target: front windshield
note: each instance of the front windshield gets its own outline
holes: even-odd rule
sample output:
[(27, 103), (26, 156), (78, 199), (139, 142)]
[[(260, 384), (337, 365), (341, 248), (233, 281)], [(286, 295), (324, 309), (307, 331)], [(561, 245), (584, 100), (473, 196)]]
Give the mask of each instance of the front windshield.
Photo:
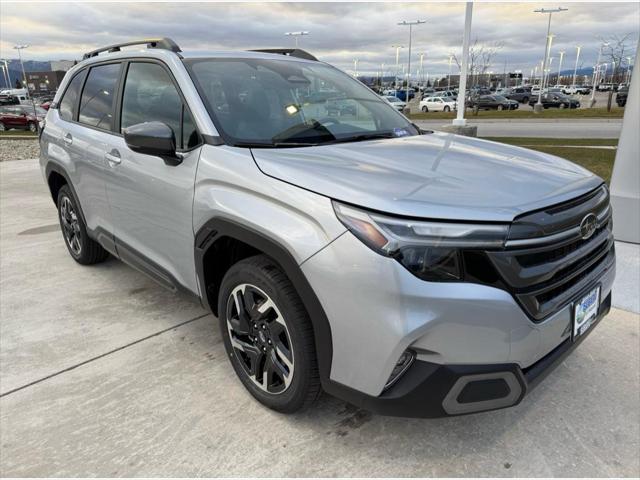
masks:
[(389, 104), (358, 81), (331, 66), (318, 62), (304, 62), (285, 60), (246, 58), (231, 59), (192, 59), (185, 62), (216, 126), (225, 139), (236, 146), (266, 147), (273, 146), (302, 146), (336, 142), (354, 141), (382, 137), (396, 137), (419, 134), (418, 130)]

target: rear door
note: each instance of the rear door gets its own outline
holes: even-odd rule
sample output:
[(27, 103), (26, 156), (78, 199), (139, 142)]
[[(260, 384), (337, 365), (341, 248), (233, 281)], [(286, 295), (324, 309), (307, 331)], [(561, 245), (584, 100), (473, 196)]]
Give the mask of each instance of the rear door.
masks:
[(171, 126), (176, 137), (176, 146), (182, 158), (181, 163), (167, 162), (160, 157), (133, 152), (128, 148), (121, 134), (110, 138), (107, 147), (109, 170), (107, 191), (113, 214), (117, 251), (122, 259), (153, 277), (170, 289), (183, 288), (198, 293), (194, 257), (194, 236), (192, 220), (192, 209), (196, 169), (201, 147), (201, 141), (188, 107), (167, 66), (157, 61), (140, 60), (128, 62), (123, 73), (123, 87), (119, 102), (119, 132), (126, 128), (144, 122), (159, 121)]

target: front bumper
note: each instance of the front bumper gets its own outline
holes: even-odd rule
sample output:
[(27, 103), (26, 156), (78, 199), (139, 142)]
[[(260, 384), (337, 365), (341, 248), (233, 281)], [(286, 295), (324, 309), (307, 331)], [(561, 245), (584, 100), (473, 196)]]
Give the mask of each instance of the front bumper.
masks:
[[(467, 412), (445, 411), (442, 403), (458, 379), (464, 375), (509, 372), (510, 392), (515, 391), (515, 381), (524, 395), (534, 377), (526, 375), (549, 355), (571, 340), (572, 305), (568, 304), (538, 323), (531, 320), (509, 292), (494, 287), (472, 283), (433, 283), (418, 279), (395, 260), (377, 254), (365, 246), (349, 232), (345, 233), (301, 265), (302, 271), (320, 300), (331, 326), (332, 352), (330, 375), (323, 387), (332, 394), (381, 413), (415, 416), (434, 416)], [(396, 363), (407, 348), (416, 352), (416, 361), (392, 388), (384, 389)], [(615, 275), (615, 263), (595, 280), (601, 287), (602, 305), (606, 307)], [(507, 407), (522, 400), (519, 396), (509, 399)]]
[(532, 365), (524, 369), (514, 363), (479, 365), (441, 365), (423, 361), (416, 361), (402, 378), (388, 390), (376, 397), (367, 395), (342, 385), (332, 384), (328, 392), (360, 407), (381, 415), (423, 418), (433, 418), (466, 414), (499, 409), (517, 405), (536, 385), (568, 356), (594, 329), (603, 317), (611, 310), (611, 292), (600, 305), (597, 319), (587, 333), (575, 340), (568, 338), (552, 351)]

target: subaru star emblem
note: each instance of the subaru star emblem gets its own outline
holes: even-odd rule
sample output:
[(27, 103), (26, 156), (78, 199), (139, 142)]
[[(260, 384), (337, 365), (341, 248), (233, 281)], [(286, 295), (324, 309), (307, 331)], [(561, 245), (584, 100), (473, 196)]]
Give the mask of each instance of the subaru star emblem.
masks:
[(583, 218), (580, 224), (580, 232), (582, 240), (587, 240), (592, 236), (596, 229), (597, 222), (597, 218), (592, 212)]

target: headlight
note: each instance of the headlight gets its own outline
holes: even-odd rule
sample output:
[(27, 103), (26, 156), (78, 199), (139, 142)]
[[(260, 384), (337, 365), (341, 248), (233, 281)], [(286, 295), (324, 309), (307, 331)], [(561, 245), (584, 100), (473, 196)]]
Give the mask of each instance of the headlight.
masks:
[(362, 242), (377, 253), (394, 258), (415, 275), (422, 279), (430, 281), (459, 281), (463, 279), (463, 272), (461, 254), (461, 249), (494, 249), (503, 248), (509, 228), (507, 224), (452, 222), (403, 219), (370, 212), (334, 201), (333, 206), (339, 220)]

